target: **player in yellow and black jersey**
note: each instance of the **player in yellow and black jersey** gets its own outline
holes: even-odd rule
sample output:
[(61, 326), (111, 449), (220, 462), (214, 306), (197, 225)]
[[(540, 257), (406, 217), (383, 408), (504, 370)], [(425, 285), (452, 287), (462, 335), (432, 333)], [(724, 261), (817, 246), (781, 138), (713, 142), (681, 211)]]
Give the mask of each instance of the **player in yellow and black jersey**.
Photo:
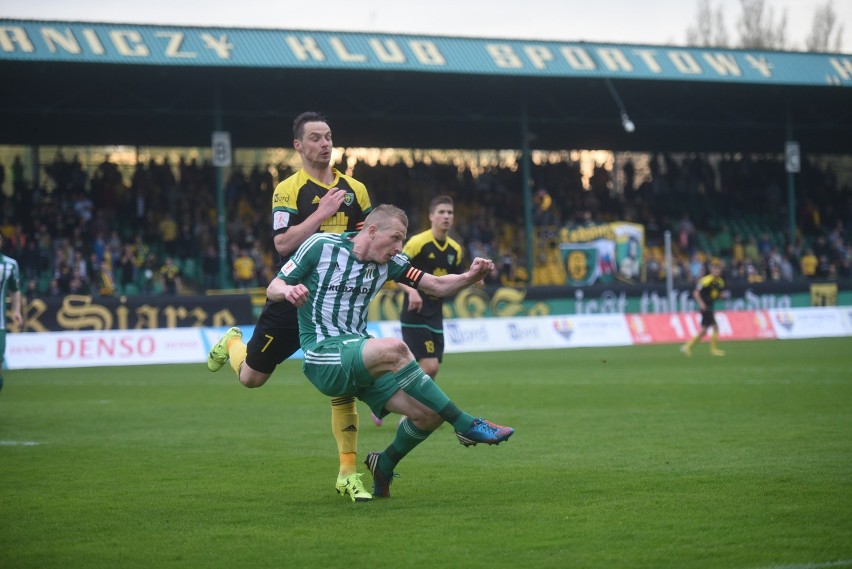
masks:
[(722, 268), (722, 262), (714, 259), (710, 266), (710, 274), (706, 275), (699, 280), (693, 291), (693, 297), (699, 305), (702, 317), (700, 331), (688, 342), (681, 346), (681, 351), (687, 356), (692, 356), (692, 348), (707, 334), (708, 329), (712, 328), (710, 354), (714, 356), (724, 356), (725, 352), (718, 348), (718, 325), (715, 318), (714, 303), (723, 293), (725, 287), (725, 283), (721, 276)]
[[(437, 375), (444, 350), (443, 317), (443, 299), (419, 293), (416, 289), (399, 284), (406, 294), (400, 317), (403, 340), (411, 350), (423, 370), (434, 380)], [(430, 229), (413, 236), (406, 242), (403, 251), (415, 268), (439, 276), (447, 274), (457, 274), (462, 272), (462, 249), (458, 242), (448, 235), (454, 220), (454, 204), (452, 198), (445, 195), (435, 197), (430, 203), (429, 210)]]
[[(337, 233), (359, 230), (372, 207), (365, 185), (331, 167), (333, 145), (330, 128), (325, 117), (319, 113), (307, 112), (296, 117), (293, 127), (294, 147), (302, 159), (302, 169), (279, 183), (272, 196), (272, 224), (274, 244), (281, 258), (281, 267), (308, 237), (318, 232)], [(280, 363), (294, 354), (300, 347), (297, 308), (289, 302), (267, 302), (249, 341), (243, 344), (240, 328), (231, 328), (209, 352), (208, 367), (212, 372), (220, 369), (228, 359), (242, 384), (251, 388), (262, 386)], [(332, 427), (340, 455), (340, 467), (336, 485), (337, 492), (358, 502), (372, 499), (356, 472), (358, 417), (354, 396), (332, 398)]]

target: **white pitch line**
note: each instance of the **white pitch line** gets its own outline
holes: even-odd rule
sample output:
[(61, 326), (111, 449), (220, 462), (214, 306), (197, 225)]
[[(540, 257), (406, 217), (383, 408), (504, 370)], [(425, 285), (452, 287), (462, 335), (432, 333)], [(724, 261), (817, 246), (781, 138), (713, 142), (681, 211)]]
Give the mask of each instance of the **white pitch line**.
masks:
[(35, 441), (16, 441), (0, 440), (0, 446), (36, 446), (42, 444), (42, 443)]

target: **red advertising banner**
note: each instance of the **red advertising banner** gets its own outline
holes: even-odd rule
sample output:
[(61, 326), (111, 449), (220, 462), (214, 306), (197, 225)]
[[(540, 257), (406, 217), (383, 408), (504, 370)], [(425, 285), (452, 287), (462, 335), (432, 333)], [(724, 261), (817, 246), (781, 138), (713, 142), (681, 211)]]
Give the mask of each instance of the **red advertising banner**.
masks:
[[(650, 314), (625, 314), (634, 344), (669, 343), (683, 343), (696, 335), (701, 327), (701, 315), (696, 311), (686, 313)], [(716, 319), (719, 326), (719, 335), (721, 340), (739, 340), (774, 339), (776, 335), (766, 311), (733, 311), (731, 312), (716, 312)]]

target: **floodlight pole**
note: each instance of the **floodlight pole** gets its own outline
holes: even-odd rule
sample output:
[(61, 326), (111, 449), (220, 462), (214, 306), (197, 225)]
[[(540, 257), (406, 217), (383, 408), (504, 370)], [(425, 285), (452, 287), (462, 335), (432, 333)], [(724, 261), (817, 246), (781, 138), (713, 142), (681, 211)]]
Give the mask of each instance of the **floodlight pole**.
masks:
[(610, 79), (611, 78), (605, 76), (604, 81), (612, 97), (618, 108), (623, 128), (627, 133), (631, 133), (635, 131), (635, 125), (627, 113), (626, 108), (622, 100)]

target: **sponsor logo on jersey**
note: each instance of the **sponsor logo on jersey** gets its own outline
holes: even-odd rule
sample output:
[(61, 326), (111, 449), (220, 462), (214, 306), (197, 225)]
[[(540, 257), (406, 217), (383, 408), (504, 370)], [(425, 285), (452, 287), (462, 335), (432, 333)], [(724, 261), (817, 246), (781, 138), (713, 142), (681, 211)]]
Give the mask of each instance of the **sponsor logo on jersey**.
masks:
[(290, 218), (290, 213), (285, 211), (275, 211), (273, 214), (273, 229), (276, 230), (282, 229), (288, 227)]
[(351, 285), (343, 283), (339, 284), (330, 284), (323, 288), (328, 291), (349, 292), (354, 292), (362, 294), (370, 294), (370, 288), (365, 286), (359, 287), (355, 285)]
[(311, 203), (312, 203), (312, 205), (321, 203), (320, 202), (320, 200), (319, 196), (314, 196), (314, 197)]
[(288, 276), (297, 266), (295, 262), (291, 259), (286, 262), (281, 269), (281, 275)]

